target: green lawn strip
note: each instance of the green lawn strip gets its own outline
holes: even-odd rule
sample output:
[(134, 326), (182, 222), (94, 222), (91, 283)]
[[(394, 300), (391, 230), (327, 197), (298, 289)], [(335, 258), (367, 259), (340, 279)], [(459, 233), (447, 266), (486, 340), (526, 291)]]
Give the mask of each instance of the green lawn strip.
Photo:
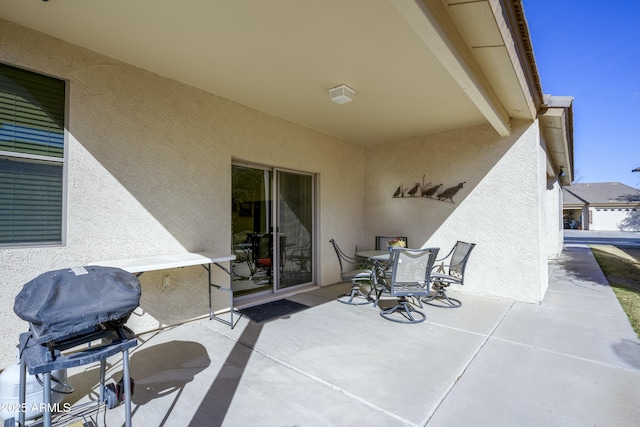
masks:
[(620, 303), (627, 315), (633, 328), (640, 339), (640, 294), (636, 291), (631, 290), (623, 286), (611, 283), (612, 289), (616, 295)]
[(591, 245), (592, 252), (619, 301), (638, 337), (640, 338), (640, 251), (635, 250), (630, 250), (607, 245)]

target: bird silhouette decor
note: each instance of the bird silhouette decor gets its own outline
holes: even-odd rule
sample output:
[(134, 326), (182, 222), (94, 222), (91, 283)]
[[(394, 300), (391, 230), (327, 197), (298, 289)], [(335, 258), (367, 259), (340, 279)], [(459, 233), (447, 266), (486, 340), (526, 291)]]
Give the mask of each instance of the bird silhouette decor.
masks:
[(458, 186), (448, 188), (437, 195), (438, 200), (442, 200), (445, 201), (448, 199), (453, 203), (454, 203), (452, 197), (456, 195), (459, 190), (463, 188), (463, 185), (467, 182), (462, 182), (457, 185)]
[(409, 197), (415, 197), (415, 195), (419, 189), (420, 188), (420, 184), (418, 183), (416, 183), (415, 186), (410, 189), (407, 193)]
[(453, 187), (450, 187), (442, 191), (443, 184), (442, 183), (434, 185), (430, 182), (425, 183), (425, 177), (423, 174), (422, 184), (417, 182), (411, 188), (407, 190), (402, 183), (398, 186), (393, 195), (393, 198), (404, 198), (406, 193), (406, 197), (422, 197), (442, 201), (447, 201), (454, 204), (453, 198), (463, 186), (467, 182), (461, 182), (457, 185)]
[(443, 185), (444, 184), (440, 184), (433, 186), (429, 186), (431, 183), (428, 184), (429, 187), (424, 186), (421, 193), (423, 197), (432, 198), (432, 197)]
[(403, 197), (404, 197), (405, 191), (403, 187), (403, 186), (402, 182), (393, 195), (394, 198)]

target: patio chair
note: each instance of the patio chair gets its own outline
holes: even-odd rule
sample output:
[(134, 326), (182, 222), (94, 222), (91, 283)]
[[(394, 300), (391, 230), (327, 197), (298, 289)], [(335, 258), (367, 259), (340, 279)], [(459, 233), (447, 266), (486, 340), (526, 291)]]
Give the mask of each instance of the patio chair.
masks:
[(405, 243), (405, 247), (408, 247), (408, 242), (407, 237), (399, 236), (376, 236), (375, 239), (375, 250), (383, 250), (387, 249), (388, 242), (397, 239), (403, 240)]
[(307, 272), (311, 271), (311, 241), (305, 244), (300, 246), (295, 246), (287, 249), (287, 254), (286, 259), (296, 264), (297, 268), (301, 271)]
[(435, 261), (440, 264), (435, 266), (431, 276), (433, 293), (422, 299), (424, 303), (435, 306), (447, 308), (459, 308), (463, 303), (457, 299), (449, 297), (446, 292), (447, 288), (452, 284), (464, 285), (464, 281), (466, 266), (471, 252), (476, 244), (458, 241), (449, 253), (444, 257)]
[(376, 308), (383, 294), (389, 295), (389, 290), (391, 286), (392, 273), (394, 261), (393, 260), (398, 251), (390, 251), (388, 260), (374, 259), (370, 259), (372, 272), (371, 281), (371, 287), (370, 294), (373, 293), (373, 304)]
[(420, 299), (430, 294), (431, 272), (439, 250), (438, 248), (409, 249), (405, 248), (391, 248), (391, 254), (392, 266), (391, 279), (388, 290), (391, 296), (398, 298), (395, 305), (380, 312), (381, 316), (388, 320), (401, 323), (419, 323), (426, 320), (426, 315), (415, 308), (416, 302), (419, 308), (424, 308)]
[(252, 252), (253, 266), (251, 273), (250, 280), (258, 280), (260, 279), (270, 281), (272, 274), (272, 239), (270, 234), (265, 234), (253, 233), (251, 237), (252, 245)]
[(284, 249), (286, 246), (286, 236), (280, 235), (279, 264), (274, 266), (273, 241), (273, 233), (259, 234), (254, 232), (253, 237), (253, 250), (252, 248), (254, 263), (252, 273), (250, 280), (258, 280), (264, 283), (271, 283), (273, 278), (273, 269), (278, 268), (281, 274), (286, 262), (286, 252)]
[(349, 292), (336, 298), (338, 301), (346, 304), (357, 305), (369, 304), (371, 300), (370, 292), (364, 293), (360, 287), (365, 283), (371, 283), (372, 269), (361, 268), (363, 262), (355, 257), (346, 255), (340, 248), (333, 238), (330, 241), (335, 251), (339, 262), (342, 282), (346, 282), (351, 281), (352, 285)]

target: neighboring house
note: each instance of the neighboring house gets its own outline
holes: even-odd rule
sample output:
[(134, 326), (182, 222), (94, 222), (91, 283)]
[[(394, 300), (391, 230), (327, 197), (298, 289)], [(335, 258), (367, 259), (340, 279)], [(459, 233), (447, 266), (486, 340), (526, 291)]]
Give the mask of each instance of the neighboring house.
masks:
[[(562, 252), (562, 186), (571, 183), (573, 172), (573, 98), (543, 95), (521, 1), (468, 1), (358, 0), (343, 2), (272, 2), (257, 0), (194, 3), (113, 1), (87, 2), (1, 0), (0, 9), (0, 82), (9, 106), (0, 113), (0, 284), (1, 362), (14, 358), (13, 342), (27, 326), (12, 313), (14, 298), (26, 282), (45, 271), (107, 260), (184, 252), (245, 253), (234, 268), (237, 303), (281, 296), (313, 286), (339, 282), (339, 266), (329, 240), (335, 238), (344, 249), (373, 248), (375, 235), (406, 236), (411, 246), (440, 246), (444, 254), (458, 239), (476, 243), (463, 291), (538, 303), (548, 287), (547, 261)], [(142, 274), (142, 307), (129, 321), (137, 332), (207, 314), (204, 269), (188, 268)], [(344, 84), (355, 90), (352, 101), (341, 105), (332, 101), (328, 90)], [(225, 309), (229, 298), (215, 294), (215, 309)], [(455, 196), (437, 198), (446, 188), (457, 188)], [(222, 272), (214, 271), (213, 281), (228, 281)], [(344, 88), (339, 103), (348, 100), (351, 92)], [(249, 261), (260, 259), (260, 275)], [(421, 192), (435, 187), (432, 198)]]
[[(577, 183), (563, 189), (563, 206), (564, 228), (578, 228), (586, 230), (607, 230), (640, 231), (640, 191), (629, 186), (616, 182), (608, 182), (606, 183)], [(575, 223), (575, 227), (570, 226)]]

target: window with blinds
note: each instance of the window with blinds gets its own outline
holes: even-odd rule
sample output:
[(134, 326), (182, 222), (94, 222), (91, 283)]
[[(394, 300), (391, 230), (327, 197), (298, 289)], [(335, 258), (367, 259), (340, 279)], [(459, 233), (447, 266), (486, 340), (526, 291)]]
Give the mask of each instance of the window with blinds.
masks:
[(62, 243), (64, 142), (65, 102), (65, 85), (64, 81), (6, 65), (0, 63), (0, 246), (47, 243)]

